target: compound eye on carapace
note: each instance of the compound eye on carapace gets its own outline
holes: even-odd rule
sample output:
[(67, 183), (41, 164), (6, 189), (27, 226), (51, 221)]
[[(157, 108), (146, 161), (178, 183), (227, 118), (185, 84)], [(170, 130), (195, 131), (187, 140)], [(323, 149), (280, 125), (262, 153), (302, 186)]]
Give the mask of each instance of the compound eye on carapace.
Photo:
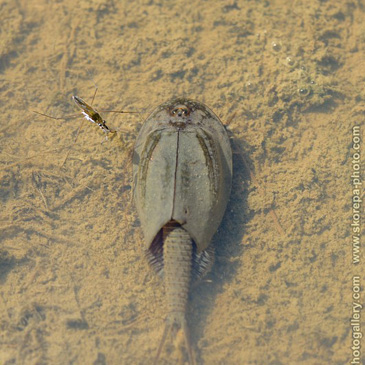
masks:
[(172, 116), (185, 117), (189, 115), (191, 111), (189, 108), (184, 105), (178, 105), (171, 109), (170, 113)]

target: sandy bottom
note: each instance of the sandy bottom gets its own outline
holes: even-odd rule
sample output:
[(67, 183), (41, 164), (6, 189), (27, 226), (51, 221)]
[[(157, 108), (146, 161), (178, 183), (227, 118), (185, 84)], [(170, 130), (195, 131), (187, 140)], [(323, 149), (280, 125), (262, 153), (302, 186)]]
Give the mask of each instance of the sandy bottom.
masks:
[[(132, 199), (131, 149), (141, 124), (155, 106), (174, 96), (183, 95), (206, 103), (232, 130), (234, 149), (234, 176), (231, 200), (222, 224), (212, 243), (216, 249), (216, 262), (210, 274), (192, 288), (187, 316), (198, 364), (342, 364), (351, 362), (352, 277), (365, 274), (363, 267), (351, 264), (352, 127), (364, 121), (364, 13), (359, 1), (247, 1), (225, 2), (143, 1), (64, 1), (20, 0), (1, 3), (0, 12), (2, 27), (0, 51), (0, 157), (1, 240), (0, 247), (0, 364), (151, 364), (162, 334), (166, 309), (163, 284), (145, 262), (143, 237)], [(74, 145), (82, 117), (70, 98), (76, 94), (91, 103), (96, 85), (99, 89), (93, 104), (100, 110), (134, 110), (140, 114), (102, 113), (109, 126), (118, 130), (118, 137), (107, 141), (101, 130), (85, 121)], [(170, 337), (162, 354), (161, 364), (185, 363)], [(33, 110), (66, 119), (52, 119), (33, 114)], [(272, 216), (275, 211), (284, 232)]]

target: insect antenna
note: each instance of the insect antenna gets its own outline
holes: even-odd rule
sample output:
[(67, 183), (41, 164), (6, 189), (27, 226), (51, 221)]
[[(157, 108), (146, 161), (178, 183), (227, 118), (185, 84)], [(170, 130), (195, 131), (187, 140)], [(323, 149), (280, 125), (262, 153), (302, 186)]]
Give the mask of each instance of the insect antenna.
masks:
[(58, 120), (62, 120), (74, 118), (79, 117), (79, 114), (74, 114), (60, 117), (56, 117), (43, 113), (36, 111), (31, 111), (34, 113), (51, 119)]
[[(90, 105), (86, 103), (83, 99), (75, 95), (71, 96), (76, 105), (81, 109), (85, 119), (89, 121), (98, 125), (107, 135), (106, 138), (110, 134), (110, 139), (114, 138), (117, 131), (109, 128), (107, 125), (106, 121), (102, 118), (100, 114), (96, 109), (92, 107), (94, 101), (98, 90), (97, 86), (95, 84), (95, 89), (93, 97)], [(77, 129), (76, 135), (63, 161), (60, 166), (63, 167), (67, 161), (73, 147), (77, 141), (81, 131), (84, 125), (84, 118)], [(58, 120), (63, 120), (79, 116), (79, 114), (74, 114), (66, 116), (60, 117), (56, 117), (43, 113), (36, 111), (32, 111), (37, 114), (51, 119)], [(111, 110), (103, 110), (103, 112), (124, 113), (139, 113), (141, 112), (135, 111)]]

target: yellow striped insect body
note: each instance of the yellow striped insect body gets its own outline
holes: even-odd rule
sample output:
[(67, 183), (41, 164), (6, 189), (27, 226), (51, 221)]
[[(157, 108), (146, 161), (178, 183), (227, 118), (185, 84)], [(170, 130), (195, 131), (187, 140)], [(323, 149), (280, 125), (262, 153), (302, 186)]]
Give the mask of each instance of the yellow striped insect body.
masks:
[(72, 98), (76, 104), (81, 110), (82, 108), (82, 113), (88, 121), (89, 121), (96, 124), (106, 133), (116, 133), (116, 131), (111, 129), (107, 126), (106, 122), (101, 116), (97, 110), (85, 102), (84, 100), (77, 96), (72, 96)]

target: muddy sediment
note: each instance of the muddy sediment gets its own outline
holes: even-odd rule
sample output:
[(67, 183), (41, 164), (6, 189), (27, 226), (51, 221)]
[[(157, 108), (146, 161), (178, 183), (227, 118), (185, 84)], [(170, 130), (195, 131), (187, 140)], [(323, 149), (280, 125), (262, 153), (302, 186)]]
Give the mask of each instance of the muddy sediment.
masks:
[[(324, 1), (218, 2), (149, 1), (135, 2), (91, 1), (78, 4), (66, 0), (53, 3), (34, 1), (6, 2), (0, 9), (2, 25), (0, 52), (1, 161), (0, 292), (0, 364), (149, 364), (155, 353), (163, 330), (166, 309), (162, 281), (156, 277), (144, 258), (144, 242), (132, 199), (131, 148), (142, 122), (156, 105), (174, 96), (185, 96), (206, 103), (231, 129), (235, 152), (232, 197), (222, 224), (213, 242), (216, 249), (216, 262), (211, 273), (191, 289), (188, 319), (198, 364), (342, 364), (350, 361), (352, 293), (352, 276), (364, 274), (362, 267), (351, 264), (351, 219), (352, 127), (362, 123), (364, 111), (363, 70), (364, 59), (363, 8), (361, 2)], [(101, 129), (84, 120), (70, 98), (74, 94), (95, 105), (119, 137), (107, 140)], [(171, 340), (162, 356), (161, 363), (174, 363), (178, 356)], [(139, 114), (107, 113), (102, 110), (132, 110)], [(34, 110), (65, 119), (52, 119), (33, 114)], [(273, 218), (274, 210), (280, 223)]]

